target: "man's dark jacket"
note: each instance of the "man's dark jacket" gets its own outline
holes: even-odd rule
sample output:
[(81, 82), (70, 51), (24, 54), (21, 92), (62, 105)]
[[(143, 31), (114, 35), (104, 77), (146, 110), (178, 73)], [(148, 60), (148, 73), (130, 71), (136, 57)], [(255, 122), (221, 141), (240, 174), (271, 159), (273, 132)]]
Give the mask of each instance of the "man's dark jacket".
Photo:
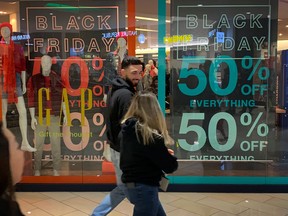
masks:
[(120, 152), (120, 143), (118, 137), (119, 133), (121, 129), (121, 121), (126, 113), (128, 109), (132, 99), (135, 93), (135, 90), (132, 83), (128, 80), (125, 80), (119, 76), (112, 81), (112, 87), (109, 92), (108, 94), (107, 101), (107, 111), (108, 111), (106, 116), (107, 134), (107, 138), (109, 142), (111, 148), (118, 152)]

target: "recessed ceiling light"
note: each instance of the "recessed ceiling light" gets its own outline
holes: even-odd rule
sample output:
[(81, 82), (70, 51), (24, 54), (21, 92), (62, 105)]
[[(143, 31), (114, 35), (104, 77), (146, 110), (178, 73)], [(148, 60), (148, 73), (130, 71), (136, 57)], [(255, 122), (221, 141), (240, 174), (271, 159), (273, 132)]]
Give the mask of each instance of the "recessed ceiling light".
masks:
[(279, 36), (282, 36), (284, 34), (280, 33), (279, 32)]
[(284, 21), (282, 19), (278, 19), (278, 22)]
[(288, 25), (284, 26), (287, 28), (288, 28)]

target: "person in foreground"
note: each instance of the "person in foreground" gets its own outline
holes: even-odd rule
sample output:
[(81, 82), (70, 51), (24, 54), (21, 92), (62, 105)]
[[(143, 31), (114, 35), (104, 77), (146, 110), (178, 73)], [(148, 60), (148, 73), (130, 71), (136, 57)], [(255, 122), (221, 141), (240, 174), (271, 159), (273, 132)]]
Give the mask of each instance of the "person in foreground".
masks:
[(177, 158), (173, 156), (173, 150), (167, 148), (166, 145), (172, 145), (174, 142), (168, 133), (164, 117), (161, 111), (159, 104), (155, 95), (149, 92), (138, 94), (134, 97), (128, 110), (122, 122), (120, 149), (120, 167), (123, 173), (122, 176), (122, 181), (124, 184), (124, 193), (132, 204), (134, 204), (133, 216), (162, 216), (166, 215), (164, 210), (159, 200), (158, 193), (159, 182), (165, 175), (165, 173), (173, 173), (178, 167)]
[(141, 78), (141, 74), (143, 71), (143, 64), (138, 58), (134, 57), (128, 57), (124, 58), (121, 64), (121, 77), (116, 77), (112, 82), (112, 87), (109, 91), (107, 98), (107, 102), (108, 112), (106, 117), (107, 133), (107, 138), (110, 145), (111, 159), (114, 166), (116, 175), (117, 185), (101, 202), (93, 211), (92, 216), (102, 216), (106, 215), (110, 212), (121, 202), (125, 199), (125, 195), (123, 189), (123, 184), (121, 180), (122, 171), (120, 169), (120, 143), (118, 135), (121, 130), (121, 121), (128, 109), (130, 104), (133, 97), (136, 92), (136, 88)]
[(19, 150), (19, 145), (16, 140), (14, 135), (6, 128), (2, 127), (2, 123), (0, 123), (0, 191), (1, 195), (0, 200), (0, 216), (22, 216), (25, 214), (22, 214), (18, 204), (15, 199), (14, 190), (14, 185), (20, 181), (22, 176), (24, 164), (24, 156), (23, 151)]

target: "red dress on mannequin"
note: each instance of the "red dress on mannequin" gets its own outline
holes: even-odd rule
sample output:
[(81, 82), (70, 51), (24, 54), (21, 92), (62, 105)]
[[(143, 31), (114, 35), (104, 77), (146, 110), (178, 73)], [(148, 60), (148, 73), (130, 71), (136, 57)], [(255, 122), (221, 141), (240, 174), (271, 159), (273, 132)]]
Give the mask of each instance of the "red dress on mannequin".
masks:
[(7, 51), (7, 54), (2, 55), (3, 81), (3, 91), (7, 93), (8, 95), (8, 103), (17, 103), (17, 98), (15, 90), (16, 90), (16, 76), (14, 60), (14, 43), (11, 39), (10, 44), (6, 44), (5, 40), (2, 37), (1, 42), (1, 44), (4, 45)]

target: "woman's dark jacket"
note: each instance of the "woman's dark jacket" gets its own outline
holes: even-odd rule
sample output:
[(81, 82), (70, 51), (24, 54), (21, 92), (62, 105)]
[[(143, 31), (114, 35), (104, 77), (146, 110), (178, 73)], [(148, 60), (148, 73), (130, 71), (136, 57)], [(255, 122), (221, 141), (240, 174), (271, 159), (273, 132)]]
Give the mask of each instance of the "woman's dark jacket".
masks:
[(166, 146), (165, 146), (163, 137), (155, 134), (154, 142), (144, 145), (141, 136), (138, 131), (140, 143), (137, 139), (135, 127), (137, 122), (137, 118), (129, 118), (122, 126), (121, 134), (120, 163), (120, 167), (123, 172), (122, 177), (122, 181), (125, 183), (132, 182), (137, 183), (141, 183), (154, 186), (159, 186), (159, 182), (164, 173), (171, 173), (175, 171), (178, 167), (177, 158), (171, 155), (168, 151)]

